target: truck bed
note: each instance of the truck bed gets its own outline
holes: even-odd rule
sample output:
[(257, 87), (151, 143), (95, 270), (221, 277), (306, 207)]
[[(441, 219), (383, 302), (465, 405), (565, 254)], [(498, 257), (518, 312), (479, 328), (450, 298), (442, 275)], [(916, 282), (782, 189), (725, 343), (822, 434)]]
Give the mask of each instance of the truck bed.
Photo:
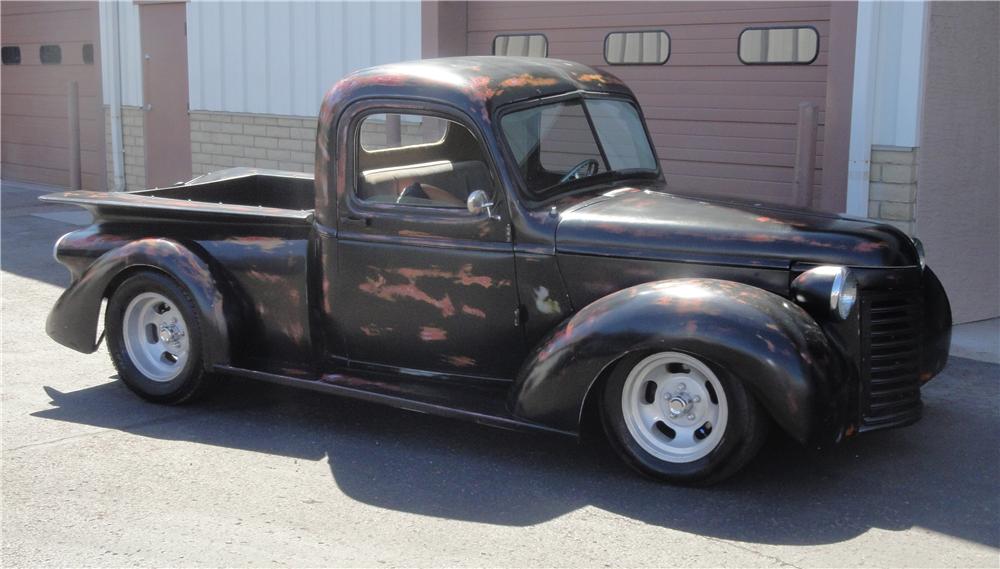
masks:
[(266, 220), (311, 223), (314, 209), (314, 187), (312, 174), (247, 168), (233, 168), (205, 175), (178, 186), (126, 192), (75, 191), (43, 196), (42, 201), (76, 204), (91, 210), (95, 217), (144, 216), (143, 210), (155, 210), (158, 217), (250, 217)]

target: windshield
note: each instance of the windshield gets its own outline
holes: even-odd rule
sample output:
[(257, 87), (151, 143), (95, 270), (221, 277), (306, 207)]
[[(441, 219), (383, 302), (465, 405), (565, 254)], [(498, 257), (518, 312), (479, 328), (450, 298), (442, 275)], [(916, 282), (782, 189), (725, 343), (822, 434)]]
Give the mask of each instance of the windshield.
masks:
[(622, 100), (600, 99), (576, 99), (542, 105), (506, 114), (501, 121), (501, 128), (529, 192), (538, 197), (548, 197), (575, 186), (574, 182), (590, 177), (595, 181), (622, 176), (658, 176), (658, 166), (637, 110), (631, 103)]

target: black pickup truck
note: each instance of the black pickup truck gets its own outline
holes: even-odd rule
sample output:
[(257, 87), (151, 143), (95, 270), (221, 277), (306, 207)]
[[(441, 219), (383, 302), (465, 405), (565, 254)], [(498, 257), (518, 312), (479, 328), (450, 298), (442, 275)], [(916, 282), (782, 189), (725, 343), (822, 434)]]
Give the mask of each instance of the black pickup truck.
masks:
[[(174, 187), (122, 193), (74, 192), (44, 196), (45, 201), (77, 204), (93, 212), (94, 224), (60, 238), (54, 256), (71, 271), (72, 283), (51, 311), (46, 330), (59, 343), (84, 353), (94, 352), (103, 336), (124, 384), (149, 401), (180, 404), (203, 392), (219, 374), (238, 375), (504, 427), (577, 435), (596, 422), (626, 462), (644, 474), (677, 483), (708, 484), (732, 475), (754, 455), (771, 423), (806, 445), (825, 446), (866, 431), (910, 424), (921, 417), (920, 388), (947, 363), (951, 309), (940, 282), (924, 263), (920, 244), (894, 228), (860, 219), (733, 200), (686, 196), (666, 185), (640, 109), (631, 91), (613, 75), (565, 60), (468, 56), (389, 65), (350, 74), (327, 92), (319, 115), (315, 176), (253, 169), (220, 171)], [(98, 335), (100, 313), (105, 299), (104, 332)]]

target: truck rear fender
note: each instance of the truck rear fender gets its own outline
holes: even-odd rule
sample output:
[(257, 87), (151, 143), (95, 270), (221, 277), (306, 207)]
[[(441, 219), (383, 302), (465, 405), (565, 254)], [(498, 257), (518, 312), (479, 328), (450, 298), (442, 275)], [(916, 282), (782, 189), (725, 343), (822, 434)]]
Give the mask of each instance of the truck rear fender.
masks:
[(58, 299), (47, 320), (46, 331), (58, 343), (84, 353), (92, 353), (98, 348), (97, 329), (102, 300), (109, 297), (116, 286), (134, 270), (145, 268), (159, 270), (177, 281), (189, 291), (197, 309), (202, 329), (204, 361), (207, 369), (218, 363), (229, 363), (229, 337), (223, 296), (219, 283), (207, 262), (187, 247), (175, 241), (161, 238), (148, 238), (130, 242), (111, 250), (98, 257), (70, 286)]
[(587, 398), (596, 395), (600, 381), (620, 358), (628, 354), (672, 350), (694, 354), (725, 370), (747, 385), (750, 391), (782, 428), (801, 443), (839, 437), (839, 415), (847, 395), (846, 367), (842, 357), (835, 352), (818, 324), (801, 307), (775, 294), (748, 285), (715, 279), (679, 279), (642, 284), (608, 295), (583, 308), (547, 336), (528, 359), (512, 388), (510, 404), (515, 416), (569, 431), (579, 431)]

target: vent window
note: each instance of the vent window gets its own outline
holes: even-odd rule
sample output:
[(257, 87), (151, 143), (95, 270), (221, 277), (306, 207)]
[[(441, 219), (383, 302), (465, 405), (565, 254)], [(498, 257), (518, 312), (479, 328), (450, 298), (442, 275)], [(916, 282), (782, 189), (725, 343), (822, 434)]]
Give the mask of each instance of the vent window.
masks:
[(660, 30), (654, 31), (612, 32), (606, 37), (604, 47), (604, 58), (607, 63), (613, 65), (662, 65), (668, 61), (670, 53), (670, 38), (667, 32)]

